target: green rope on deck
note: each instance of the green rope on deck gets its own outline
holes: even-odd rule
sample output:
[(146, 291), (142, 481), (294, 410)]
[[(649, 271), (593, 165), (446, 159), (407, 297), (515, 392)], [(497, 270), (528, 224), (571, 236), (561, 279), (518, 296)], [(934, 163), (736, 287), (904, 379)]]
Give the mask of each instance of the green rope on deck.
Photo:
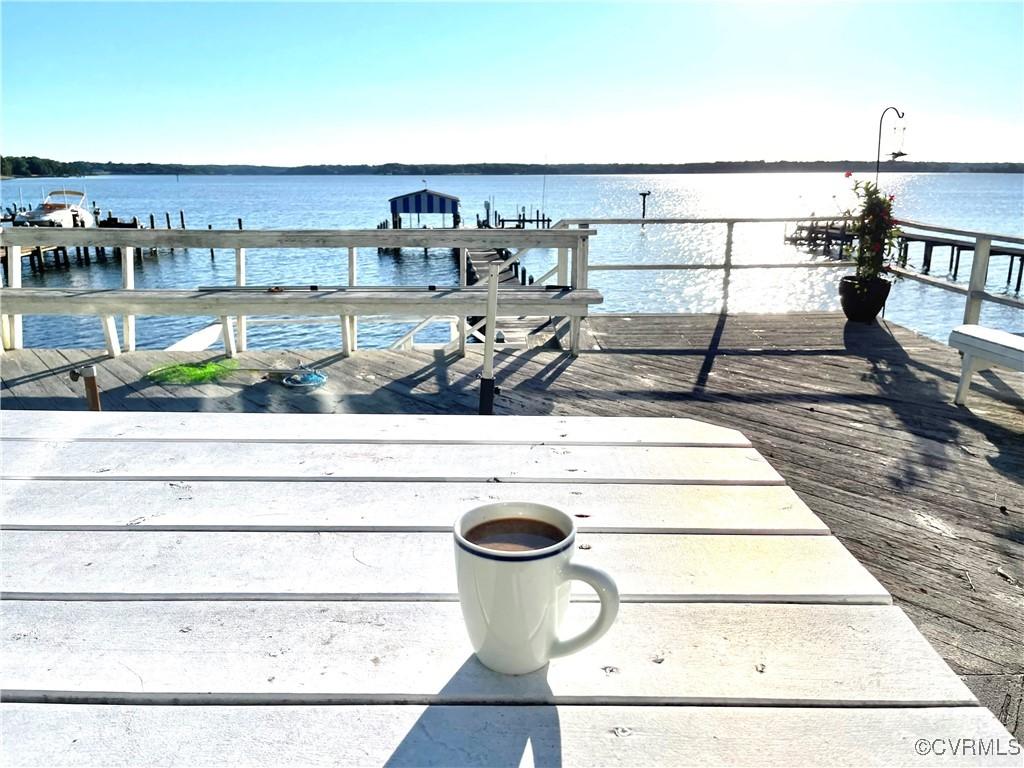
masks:
[(215, 382), (233, 373), (238, 367), (238, 361), (233, 359), (226, 360), (176, 364), (159, 367), (148, 372), (146, 376), (149, 380), (162, 384), (168, 384), (191, 385)]

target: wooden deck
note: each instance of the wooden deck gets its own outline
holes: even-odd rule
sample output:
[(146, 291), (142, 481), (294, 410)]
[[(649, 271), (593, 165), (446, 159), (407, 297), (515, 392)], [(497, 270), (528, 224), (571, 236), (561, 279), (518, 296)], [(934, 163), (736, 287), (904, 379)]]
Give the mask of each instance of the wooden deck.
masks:
[[(1024, 733), (1024, 660), (1020, 646), (1024, 617), (1024, 375), (987, 372), (977, 376), (968, 409), (952, 405), (960, 361), (955, 351), (892, 324), (848, 327), (838, 314), (771, 316), (599, 316), (588, 321), (583, 354), (575, 360), (551, 347), (498, 353), (498, 413), (584, 415), (685, 416), (740, 429), (861, 562), (882, 582), (927, 638), (981, 700), (1019, 737)], [(66, 371), (85, 360), (101, 358), (99, 378), (106, 410), (475, 413), (481, 355), (472, 345), (465, 360), (429, 351), (401, 352), (365, 351), (345, 360), (332, 351), (251, 352), (241, 355), (242, 366), (292, 367), (296, 362), (315, 363), (331, 375), (327, 386), (308, 394), (292, 391), (258, 373), (240, 373), (219, 383), (192, 387), (161, 386), (146, 381), (144, 372), (169, 362), (210, 358), (210, 353), (134, 352), (112, 361), (83, 350), (25, 350), (0, 357), (3, 408), (85, 409), (81, 383), (70, 383)]]

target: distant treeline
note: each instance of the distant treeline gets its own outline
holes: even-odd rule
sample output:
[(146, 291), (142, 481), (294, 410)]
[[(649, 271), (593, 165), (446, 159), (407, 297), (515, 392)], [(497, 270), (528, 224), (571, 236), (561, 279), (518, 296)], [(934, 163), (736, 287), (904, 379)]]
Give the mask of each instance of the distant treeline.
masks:
[[(96, 162), (83, 161), (63, 162), (37, 157), (12, 156), (0, 158), (0, 174), (10, 177), (57, 176), (170, 174), (193, 175), (392, 175), (415, 176), (468, 175), (653, 174), (784, 172), (865, 172), (875, 170), (874, 161), (776, 161), (727, 161), (674, 164), (610, 164), (592, 163), (546, 164), (483, 163), (414, 165), (394, 163), (379, 165), (312, 165), (293, 167), (249, 165), (204, 165)], [(883, 171), (904, 172), (1003, 173), (1024, 173), (1024, 163), (890, 162), (880, 164)]]

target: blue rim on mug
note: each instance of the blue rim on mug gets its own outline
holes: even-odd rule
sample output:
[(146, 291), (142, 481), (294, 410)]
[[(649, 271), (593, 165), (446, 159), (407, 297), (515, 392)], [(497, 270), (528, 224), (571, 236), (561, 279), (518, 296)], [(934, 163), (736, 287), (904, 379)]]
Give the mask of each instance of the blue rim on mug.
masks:
[[(528, 562), (555, 556), (564, 552), (573, 546), (576, 535), (575, 521), (567, 514), (553, 507), (533, 502), (498, 502), (474, 508), (460, 515), (453, 527), (455, 540), (459, 548), (471, 554), (490, 560), (512, 562)], [(566, 537), (557, 543), (539, 550), (513, 551), (500, 551), (486, 548), (472, 543), (465, 538), (460, 528), (464, 520), (474, 513), (493, 510), (497, 512), (503, 509), (508, 513), (503, 515), (496, 514), (488, 519), (499, 519), (503, 517), (529, 517), (529, 510), (541, 510), (548, 515), (558, 518), (569, 526), (569, 531), (565, 534), (565, 525), (546, 520), (564, 533)], [(524, 510), (521, 514), (515, 514), (516, 509)]]

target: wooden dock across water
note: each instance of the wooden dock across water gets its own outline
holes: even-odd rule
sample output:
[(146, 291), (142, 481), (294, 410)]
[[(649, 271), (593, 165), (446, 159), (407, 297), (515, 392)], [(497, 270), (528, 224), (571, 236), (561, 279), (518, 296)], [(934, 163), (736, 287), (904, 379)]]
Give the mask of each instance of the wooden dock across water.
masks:
[[(495, 412), (525, 414), (669, 416), (689, 417), (741, 430), (857, 558), (881, 581), (936, 649), (1017, 738), (1024, 736), (1024, 658), (1020, 645), (1024, 624), (1024, 375), (990, 371), (977, 376), (968, 409), (952, 405), (960, 363), (956, 351), (894, 324), (848, 325), (838, 313), (780, 315), (596, 316), (586, 321), (582, 355), (577, 360), (550, 346), (497, 353)], [(0, 359), (0, 407), (85, 410), (82, 384), (69, 381), (68, 369), (89, 359), (98, 359), (99, 381), (106, 410), (416, 413), (475, 413), (478, 401), (479, 345), (470, 345), (466, 359), (435, 351), (361, 351), (347, 360), (335, 351), (262, 351), (241, 353), (241, 366), (292, 367), (296, 362), (314, 364), (329, 373), (328, 385), (307, 394), (290, 390), (258, 373), (239, 373), (216, 384), (192, 386), (157, 385), (144, 379), (148, 369), (174, 362), (210, 359), (213, 353), (138, 351), (110, 361), (97, 351), (29, 349), (6, 353)]]

